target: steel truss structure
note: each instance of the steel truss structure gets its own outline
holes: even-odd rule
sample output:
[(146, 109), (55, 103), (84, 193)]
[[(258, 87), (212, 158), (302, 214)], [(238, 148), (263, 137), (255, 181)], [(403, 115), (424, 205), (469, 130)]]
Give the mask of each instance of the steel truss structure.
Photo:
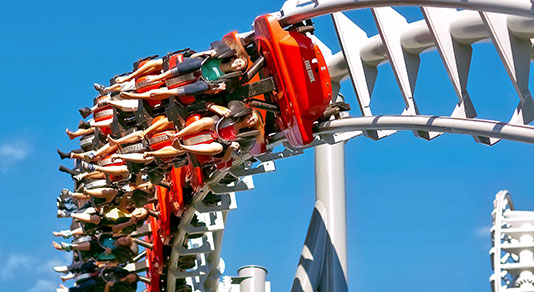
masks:
[[(534, 104), (529, 88), (529, 71), (533, 52), (532, 39), (534, 35), (534, 11), (531, 0), (394, 0), (287, 0), (281, 10), (272, 14), (285, 26), (295, 24), (330, 13), (342, 50), (335, 54), (315, 36), (309, 34), (321, 48), (327, 61), (335, 97), (339, 93), (340, 83), (349, 77), (354, 87), (361, 116), (331, 120), (319, 124), (315, 131), (317, 140), (308, 147), (316, 147), (316, 203), (293, 286), (291, 291), (348, 291), (347, 275), (344, 164), (344, 142), (360, 135), (376, 140), (387, 137), (401, 130), (413, 131), (416, 137), (431, 140), (445, 133), (472, 135), (476, 142), (492, 145), (503, 139), (534, 144), (534, 127), (528, 124), (534, 120)], [(304, 149), (296, 149), (286, 144), (282, 133), (271, 138), (268, 153), (256, 158), (261, 162), (256, 165), (248, 164), (226, 172), (215, 173), (201, 191), (195, 195), (192, 207), (187, 210), (174, 237), (172, 252), (168, 264), (167, 291), (189, 291), (176, 286), (176, 279), (183, 279), (197, 291), (217, 291), (222, 269), (220, 254), (226, 215), (229, 210), (236, 207), (234, 192), (253, 189), (252, 175), (275, 170), (274, 160), (299, 155)], [(473, 45), (482, 40), (492, 40), (518, 96), (518, 105), (508, 122), (477, 119), (477, 113), (467, 88)], [(430, 49), (437, 49), (459, 101), (451, 105), (451, 116), (424, 115), (420, 113), (414, 94), (420, 62), (420, 55)], [(500, 288), (512, 282), (506, 279), (512, 270), (519, 271), (520, 278), (529, 279), (521, 269), (531, 269), (531, 264), (515, 263), (504, 263), (501, 256), (511, 243), (502, 243), (501, 234), (517, 239), (501, 226), (512, 217), (511, 202), (506, 193), (499, 193), (496, 203), (495, 214), (493, 262), (496, 273), (493, 278), (494, 291), (534, 291)], [(390, 63), (406, 106), (391, 115), (374, 116), (370, 103), (380, 64)], [(343, 14), (345, 10), (371, 8), (379, 34), (371, 37)], [(391, 6), (419, 6), (425, 19), (410, 23)], [(199, 264), (196, 269), (183, 272), (178, 269), (179, 256), (197, 254)], [(217, 207), (206, 207), (202, 202), (208, 191), (225, 197)], [(206, 225), (202, 228), (191, 226), (191, 220), (196, 213)], [(222, 183), (221, 179), (228, 175), (239, 177), (238, 181), (229, 185)], [(186, 234), (203, 234), (199, 239), (187, 239)], [(274, 147), (283, 144), (283, 152), (273, 153)], [(507, 257), (515, 260), (514, 252)], [(254, 32), (246, 32), (242, 35), (249, 35)]]
[(534, 275), (532, 271), (534, 264), (533, 256), (534, 254), (534, 238), (532, 234), (534, 233), (534, 212), (530, 211), (519, 211), (514, 209), (514, 205), (509, 192), (504, 190), (497, 193), (494, 203), (494, 209), (492, 213), (493, 221), (493, 225), (491, 231), (493, 246), (490, 253), (492, 268), (494, 272), (490, 278), (493, 292), (520, 291), (534, 291)]

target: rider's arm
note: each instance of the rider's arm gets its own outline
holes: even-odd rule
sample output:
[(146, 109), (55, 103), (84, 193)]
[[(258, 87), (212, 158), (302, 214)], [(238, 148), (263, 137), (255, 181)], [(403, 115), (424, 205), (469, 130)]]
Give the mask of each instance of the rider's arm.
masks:
[(210, 50), (209, 50), (192, 54), (190, 57), (193, 58), (204, 56), (208, 56), (207, 55), (211, 57), (215, 56), (217, 54), (216, 50), (212, 49)]
[(229, 109), (225, 107), (213, 104), (214, 103), (208, 103), (207, 105), (207, 109), (212, 112), (220, 116), (223, 116), (228, 117), (231, 113)]
[(109, 292), (110, 287), (114, 285), (114, 282), (110, 281), (111, 282), (107, 282), (105, 287), (104, 292)]
[(226, 162), (230, 160), (233, 152), (238, 150), (240, 147), (239, 143), (235, 142), (231, 142), (233, 143), (229, 146), (224, 155), (222, 158), (223, 161)]
[(112, 227), (113, 232), (118, 232), (125, 228), (130, 226), (131, 225), (136, 223), (136, 219), (132, 217), (129, 221), (119, 224), (116, 225)]

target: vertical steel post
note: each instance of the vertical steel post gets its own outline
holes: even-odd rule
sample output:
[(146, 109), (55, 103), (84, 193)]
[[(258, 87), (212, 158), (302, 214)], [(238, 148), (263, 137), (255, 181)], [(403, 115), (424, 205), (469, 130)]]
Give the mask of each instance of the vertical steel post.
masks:
[(327, 238), (324, 263), (321, 284), (319, 291), (327, 292), (348, 292), (347, 263), (346, 201), (345, 186), (345, 171), (344, 142), (332, 145), (325, 144), (315, 148), (316, 201), (322, 202), (325, 207), (327, 222), (325, 222), (327, 233)]
[(241, 267), (238, 271), (239, 277), (245, 278), (240, 284), (240, 292), (266, 292), (266, 279), (267, 271), (264, 267), (252, 265)]

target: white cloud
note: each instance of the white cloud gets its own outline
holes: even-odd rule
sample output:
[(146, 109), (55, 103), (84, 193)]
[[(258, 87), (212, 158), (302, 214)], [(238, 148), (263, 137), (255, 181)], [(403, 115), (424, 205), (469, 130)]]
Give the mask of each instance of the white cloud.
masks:
[(483, 226), (475, 229), (474, 234), (477, 237), (481, 238), (485, 238), (489, 239), (490, 238), (491, 234), (490, 226)]
[[(72, 261), (72, 254), (65, 253), (68, 257), (64, 259), (61, 257), (56, 257), (49, 259), (43, 259), (22, 254), (11, 254), (7, 256), (5, 261), (0, 260), (0, 281), (19, 280), (18, 276), (30, 273), (37, 276), (41, 276), (41, 279), (34, 285), (37, 285), (39, 281), (41, 281), (40, 285), (44, 285), (44, 278), (54, 279), (58, 279), (58, 274), (54, 272), (53, 267), (65, 265)], [(47, 291), (45, 288), (40, 291)]]
[(58, 288), (58, 285), (52, 281), (45, 279), (40, 279), (27, 291), (30, 292), (38, 292), (51, 291), (55, 291), (56, 288)]
[(23, 255), (11, 254), (5, 262), (0, 267), (0, 280), (6, 280), (10, 279), (14, 276), (16, 272), (24, 271), (28, 270), (32, 268), (32, 260), (29, 256)]
[(64, 253), (70, 257), (70, 261), (67, 261), (69, 260), (64, 261), (56, 257), (43, 262), (45, 263), (43, 264), (38, 266), (36, 270), (39, 273), (45, 274), (48, 273), (56, 273), (54, 272), (53, 271), (53, 267), (56, 266), (62, 266), (66, 265), (72, 261), (72, 255), (68, 253)]
[(24, 144), (25, 143), (19, 142), (13, 145), (4, 144), (0, 145), (0, 154), (3, 158), (7, 158), (16, 161), (24, 159), (27, 155), (28, 154), (26, 148), (28, 147)]
[(24, 159), (29, 155), (31, 148), (29, 143), (24, 140), (20, 138), (14, 138), (13, 141), (8, 142), (4, 142), (0, 144), (0, 172), (5, 172), (15, 163), (20, 161)]
[[(56, 257), (48, 259), (44, 259), (23, 254), (8, 254), (4, 261), (0, 256), (0, 283), (4, 281), (21, 281), (20, 275), (26, 275), (30, 274), (35, 275), (36, 280), (26, 292), (36, 292), (55, 291), (55, 289), (59, 287), (59, 275), (53, 271), (53, 266), (58, 266), (65, 265), (72, 260), (72, 254), (65, 253), (66, 257)], [(26, 285), (31, 285), (31, 282), (27, 282)]]

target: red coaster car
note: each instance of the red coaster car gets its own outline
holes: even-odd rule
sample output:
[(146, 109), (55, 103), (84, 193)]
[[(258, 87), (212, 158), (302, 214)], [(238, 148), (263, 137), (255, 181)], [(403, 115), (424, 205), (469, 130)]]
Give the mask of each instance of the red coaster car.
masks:
[[(98, 108), (94, 110), (93, 115), (94, 121), (98, 123), (99, 122), (109, 121), (113, 120), (114, 116), (114, 111), (113, 107), (108, 105), (109, 106), (98, 107)], [(104, 135), (105, 135), (111, 134), (111, 127), (109, 126), (103, 126), (105, 127), (100, 127), (100, 128)], [(105, 96), (101, 96), (97, 99), (97, 103), (109, 98), (107, 95), (103, 95)]]
[[(126, 164), (125, 160), (120, 159), (116, 159), (114, 162), (111, 158), (111, 154), (100, 161), (100, 166), (106, 167), (107, 166), (121, 166)], [(115, 182), (123, 181), (128, 179), (128, 175), (118, 175), (120, 176), (114, 175), (108, 175), (110, 181)]]
[(264, 76), (273, 76), (279, 93), (274, 97), (280, 108), (280, 114), (278, 118), (278, 123), (291, 145), (297, 147), (307, 145), (313, 141), (312, 124), (321, 116), (332, 99), (331, 82), (326, 64), (321, 52), (311, 39), (301, 33), (284, 30), (273, 16), (265, 15), (256, 18), (254, 23), (255, 31), (255, 40), (258, 51), (266, 60), (267, 65), (264, 71)]
[[(135, 92), (138, 93), (142, 93), (147, 92), (151, 90), (160, 88), (164, 83), (165, 82), (147, 83), (145, 80), (147, 75), (159, 74), (159, 72), (149, 72), (143, 76), (136, 78), (135, 82), (136, 84), (136, 88)], [(150, 57), (149, 57), (134, 63), (134, 70), (142, 66), (154, 58)], [(162, 103), (159, 101), (147, 100), (148, 104), (153, 107)]]
[[(193, 83), (199, 79), (201, 74), (199, 71), (195, 72), (189, 73), (171, 78), (165, 81), (166, 86), (170, 89), (172, 89), (189, 84)], [(168, 70), (174, 67), (179, 63), (183, 62), (184, 58), (183, 54), (175, 54), (168, 57), (168, 64), (165, 64), (168, 66)], [(196, 99), (192, 96), (181, 96), (177, 98), (182, 102), (180, 103), (186, 104), (193, 103)]]

